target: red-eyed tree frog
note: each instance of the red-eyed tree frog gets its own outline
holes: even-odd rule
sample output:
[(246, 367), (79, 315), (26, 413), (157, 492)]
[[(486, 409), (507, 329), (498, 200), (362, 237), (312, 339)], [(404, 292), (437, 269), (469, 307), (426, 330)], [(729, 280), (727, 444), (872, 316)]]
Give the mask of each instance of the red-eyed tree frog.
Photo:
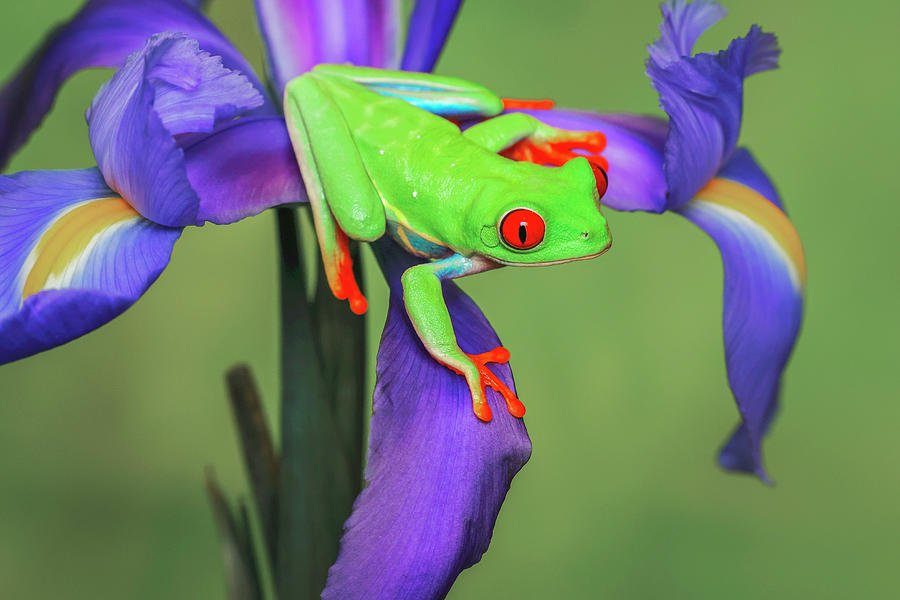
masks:
[[(599, 132), (572, 132), (552, 128), (523, 113), (502, 113), (505, 108), (521, 106), (521, 101), (506, 101), (480, 85), (450, 77), (340, 65), (320, 65), (287, 84), (284, 101), (288, 129), (308, 195), (328, 283), (336, 298), (349, 300), (351, 310), (361, 315), (368, 306), (354, 279), (346, 239), (373, 241), (387, 234), (412, 254), (431, 260), (406, 270), (401, 279), (407, 313), (426, 350), (439, 362), (464, 376), (471, 391), (475, 416), (487, 422), (493, 417), (485, 398), (485, 384), (503, 394), (510, 413), (521, 418), (525, 406), (484, 364), (509, 361), (509, 352), (501, 347), (474, 356), (460, 350), (442, 294), (441, 280), (469, 275), (500, 267), (548, 265), (599, 256), (611, 246), (607, 223), (600, 211), (600, 200), (606, 189), (606, 161), (598, 155), (606, 141)], [(486, 119), (462, 131), (455, 122), (477, 118)], [(575, 154), (575, 148), (592, 154)]]

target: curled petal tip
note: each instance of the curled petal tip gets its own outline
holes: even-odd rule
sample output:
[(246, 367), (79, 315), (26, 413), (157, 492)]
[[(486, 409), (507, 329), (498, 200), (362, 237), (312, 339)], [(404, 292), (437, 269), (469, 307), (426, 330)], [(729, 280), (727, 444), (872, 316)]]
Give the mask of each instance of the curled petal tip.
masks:
[(690, 4), (675, 3), (668, 12), (664, 10), (665, 19), (661, 26), (662, 36), (648, 48), (650, 56), (646, 71), (659, 95), (661, 108), (669, 115), (670, 125), (664, 148), (664, 164), (667, 186), (667, 209), (677, 209), (697, 193), (732, 155), (739, 136), (743, 106), (743, 81), (750, 75), (777, 66), (778, 48), (774, 35), (764, 33), (756, 26), (751, 27), (747, 35), (733, 40), (726, 49), (716, 54), (703, 53), (691, 55), (693, 45), (699, 35), (725, 13), (714, 3), (694, 2)]
[[(128, 56), (142, 48), (149, 36), (162, 31), (178, 31), (199, 40), (203, 50), (222, 57), (225, 67), (239, 71), (249, 78), (258, 90), (264, 89), (249, 64), (226, 38), (195, 8), (183, 0), (131, 0), (127, 2), (103, 0), (89, 0), (70, 21), (53, 30), (0, 92), (0, 167), (25, 142), (51, 108), (57, 93), (65, 81), (76, 72), (86, 67), (121, 67)], [(278, 111), (267, 99), (258, 112), (272, 115)]]

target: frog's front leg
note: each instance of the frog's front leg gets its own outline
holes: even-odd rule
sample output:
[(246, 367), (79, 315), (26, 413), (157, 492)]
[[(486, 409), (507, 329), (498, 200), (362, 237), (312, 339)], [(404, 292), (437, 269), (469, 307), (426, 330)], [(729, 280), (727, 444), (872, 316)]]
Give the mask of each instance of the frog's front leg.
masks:
[(384, 235), (386, 223), (382, 202), (357, 149), (355, 140), (339, 107), (331, 95), (328, 82), (309, 72), (293, 80), (286, 86), (284, 107), (288, 130), (310, 202), (326, 275), (331, 290), (337, 298), (349, 300), (352, 311), (358, 314), (365, 312), (367, 304), (356, 283), (348, 248), (348, 237), (370, 242)]
[[(598, 154), (606, 147), (606, 137), (600, 132), (572, 131), (558, 129), (545, 124), (530, 115), (522, 113), (508, 113), (479, 123), (466, 130), (463, 135), (486, 149), (516, 160), (559, 166), (577, 156), (584, 156), (594, 165), (602, 169), (604, 178), (608, 169), (608, 161)], [(589, 154), (582, 155), (572, 152), (577, 149), (584, 150)]]
[(404, 300), (407, 312), (420, 339), (427, 350), (437, 361), (465, 377), (471, 393), (475, 415), (483, 421), (491, 421), (492, 414), (485, 395), (485, 384), (503, 395), (510, 413), (518, 418), (524, 416), (525, 408), (512, 391), (485, 365), (489, 362), (504, 363), (509, 360), (509, 353), (505, 348), (499, 347), (481, 354), (467, 354), (459, 348), (442, 292), (441, 281), (498, 268), (499, 264), (481, 257), (467, 258), (457, 253), (445, 259), (412, 267), (406, 270), (401, 279), (404, 292)]

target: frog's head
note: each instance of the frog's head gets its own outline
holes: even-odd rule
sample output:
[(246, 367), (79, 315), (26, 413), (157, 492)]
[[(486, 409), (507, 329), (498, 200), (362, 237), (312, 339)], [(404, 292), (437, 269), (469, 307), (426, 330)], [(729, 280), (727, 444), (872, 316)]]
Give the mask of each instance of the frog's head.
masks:
[(477, 252), (505, 265), (544, 265), (596, 257), (610, 248), (611, 240), (607, 222), (600, 211), (600, 199), (606, 187), (606, 174), (585, 159), (580, 157), (571, 160), (561, 167), (545, 167), (523, 162), (511, 165), (513, 175), (486, 186), (473, 204), (469, 216), (469, 229), (473, 234), (472, 246)]

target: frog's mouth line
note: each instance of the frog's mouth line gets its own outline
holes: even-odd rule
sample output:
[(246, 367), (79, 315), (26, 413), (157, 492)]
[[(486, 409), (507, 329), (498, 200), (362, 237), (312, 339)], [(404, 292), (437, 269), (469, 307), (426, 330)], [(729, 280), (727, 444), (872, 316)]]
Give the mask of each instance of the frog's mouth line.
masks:
[(533, 267), (548, 266), (567, 263), (577, 261), (593, 259), (605, 253), (611, 248), (612, 242), (611, 242), (602, 250), (596, 253), (580, 257), (563, 259), (559, 260), (534, 263), (510, 262), (494, 258), (490, 259), (497, 263), (505, 266), (524, 267)]

